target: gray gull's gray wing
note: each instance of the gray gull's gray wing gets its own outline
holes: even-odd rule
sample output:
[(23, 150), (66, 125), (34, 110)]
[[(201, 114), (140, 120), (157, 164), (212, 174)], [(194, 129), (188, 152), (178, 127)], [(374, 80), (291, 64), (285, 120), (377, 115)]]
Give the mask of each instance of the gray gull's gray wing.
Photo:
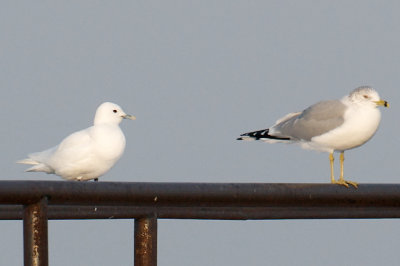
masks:
[(309, 141), (313, 137), (321, 135), (330, 131), (342, 125), (344, 121), (344, 114), (347, 108), (345, 104), (338, 100), (333, 100), (329, 101), (322, 101), (309, 107), (297, 115), (288, 117), (288, 119), (282, 119), (269, 130), (269, 135), (281, 138), (285, 138), (303, 140)]

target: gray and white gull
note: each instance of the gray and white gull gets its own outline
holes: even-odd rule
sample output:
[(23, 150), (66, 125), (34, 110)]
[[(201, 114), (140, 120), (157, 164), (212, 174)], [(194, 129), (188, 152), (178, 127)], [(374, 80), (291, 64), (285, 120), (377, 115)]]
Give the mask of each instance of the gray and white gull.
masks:
[[(372, 87), (367, 86), (363, 86), (354, 90), (348, 95), (339, 100), (322, 101), (315, 104), (300, 112), (290, 113), (277, 121), (274, 125), (267, 129), (259, 130), (242, 134), (238, 140), (258, 140), (270, 143), (294, 143), (299, 144), (302, 148), (315, 150), (329, 153), (331, 176), (331, 183), (343, 185), (347, 187), (350, 185), (357, 187), (357, 183), (345, 180), (343, 174), (344, 151), (358, 147), (370, 140), (377, 130), (381, 119), (381, 113), (376, 107), (380, 106), (389, 107), (388, 102), (381, 99), (378, 94)], [(340, 152), (340, 176), (338, 180), (335, 180), (333, 167), (334, 159), (333, 152)]]

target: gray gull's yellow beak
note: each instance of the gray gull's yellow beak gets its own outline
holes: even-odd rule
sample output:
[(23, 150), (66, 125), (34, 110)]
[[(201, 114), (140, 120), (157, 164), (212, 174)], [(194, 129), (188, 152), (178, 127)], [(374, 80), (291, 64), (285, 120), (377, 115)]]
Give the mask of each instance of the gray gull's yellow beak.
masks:
[(380, 101), (375, 101), (375, 103), (379, 106), (389, 107), (389, 103), (387, 101), (383, 100), (378, 100)]

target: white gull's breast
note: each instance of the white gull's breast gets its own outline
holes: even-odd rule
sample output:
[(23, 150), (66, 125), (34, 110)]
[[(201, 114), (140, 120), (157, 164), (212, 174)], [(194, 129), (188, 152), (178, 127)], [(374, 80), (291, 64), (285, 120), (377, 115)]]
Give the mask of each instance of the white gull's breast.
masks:
[(381, 116), (379, 109), (369, 106), (356, 105), (347, 109), (344, 115), (344, 123), (335, 129), (321, 135), (312, 138), (312, 147), (309, 148), (331, 152), (334, 151), (342, 151), (358, 147), (371, 139), (377, 130), (380, 122)]

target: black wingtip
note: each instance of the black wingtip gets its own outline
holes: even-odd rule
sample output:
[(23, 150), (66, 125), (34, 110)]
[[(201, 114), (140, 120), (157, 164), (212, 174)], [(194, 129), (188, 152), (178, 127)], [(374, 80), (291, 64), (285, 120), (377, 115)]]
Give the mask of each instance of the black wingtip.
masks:
[[(260, 130), (246, 133), (240, 135), (240, 136), (244, 136), (255, 139), (255, 140), (266, 139), (286, 140), (290, 140), (290, 138), (282, 137), (280, 137), (269, 135), (269, 129), (262, 129), (264, 130)], [(243, 140), (243, 138), (239, 138), (236, 140)]]

